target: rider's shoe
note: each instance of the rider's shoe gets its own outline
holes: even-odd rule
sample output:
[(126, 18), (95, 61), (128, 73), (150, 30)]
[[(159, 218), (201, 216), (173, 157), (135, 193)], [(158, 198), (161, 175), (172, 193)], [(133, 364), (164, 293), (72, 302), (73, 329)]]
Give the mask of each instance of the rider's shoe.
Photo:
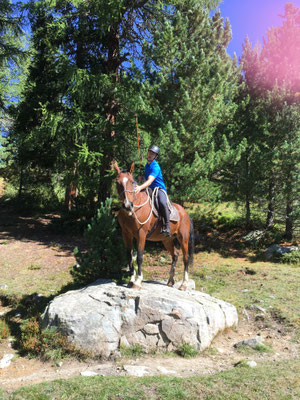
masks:
[(169, 226), (164, 226), (161, 230), (161, 234), (166, 237), (170, 237), (171, 235)]

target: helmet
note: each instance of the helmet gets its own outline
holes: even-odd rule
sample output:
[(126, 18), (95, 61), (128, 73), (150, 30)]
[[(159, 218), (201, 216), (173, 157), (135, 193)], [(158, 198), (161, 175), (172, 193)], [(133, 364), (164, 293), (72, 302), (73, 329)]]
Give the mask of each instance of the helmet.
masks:
[(151, 151), (155, 153), (159, 156), (160, 155), (160, 151), (159, 147), (155, 145), (151, 145), (148, 150), (149, 151)]

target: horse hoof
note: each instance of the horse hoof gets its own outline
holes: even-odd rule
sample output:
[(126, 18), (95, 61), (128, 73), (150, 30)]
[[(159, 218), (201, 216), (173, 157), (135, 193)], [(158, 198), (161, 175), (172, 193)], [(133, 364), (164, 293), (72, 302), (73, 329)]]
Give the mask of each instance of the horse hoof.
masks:
[(133, 282), (129, 282), (127, 285), (128, 288), (132, 288), (134, 284)]
[(167, 286), (169, 287), (173, 287), (175, 283), (175, 281), (168, 281)]
[(180, 291), (186, 291), (187, 290), (187, 286), (185, 285), (181, 285), (179, 288)]
[(142, 287), (141, 286), (136, 284), (137, 283), (133, 283), (132, 288), (137, 290), (141, 290)]

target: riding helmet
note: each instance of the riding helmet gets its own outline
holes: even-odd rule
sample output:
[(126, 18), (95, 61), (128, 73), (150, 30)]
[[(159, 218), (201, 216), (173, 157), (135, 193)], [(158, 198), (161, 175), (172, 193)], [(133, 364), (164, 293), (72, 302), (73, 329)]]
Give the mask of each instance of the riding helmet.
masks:
[(155, 153), (159, 156), (160, 155), (160, 151), (159, 147), (155, 145), (151, 145), (148, 150), (149, 151), (151, 151)]

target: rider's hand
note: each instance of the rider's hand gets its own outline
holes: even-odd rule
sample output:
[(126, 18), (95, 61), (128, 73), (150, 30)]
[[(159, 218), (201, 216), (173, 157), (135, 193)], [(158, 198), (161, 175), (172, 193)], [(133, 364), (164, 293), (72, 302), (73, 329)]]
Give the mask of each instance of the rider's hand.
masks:
[(140, 186), (136, 186), (135, 189), (135, 193), (137, 194), (141, 191), (141, 187)]

